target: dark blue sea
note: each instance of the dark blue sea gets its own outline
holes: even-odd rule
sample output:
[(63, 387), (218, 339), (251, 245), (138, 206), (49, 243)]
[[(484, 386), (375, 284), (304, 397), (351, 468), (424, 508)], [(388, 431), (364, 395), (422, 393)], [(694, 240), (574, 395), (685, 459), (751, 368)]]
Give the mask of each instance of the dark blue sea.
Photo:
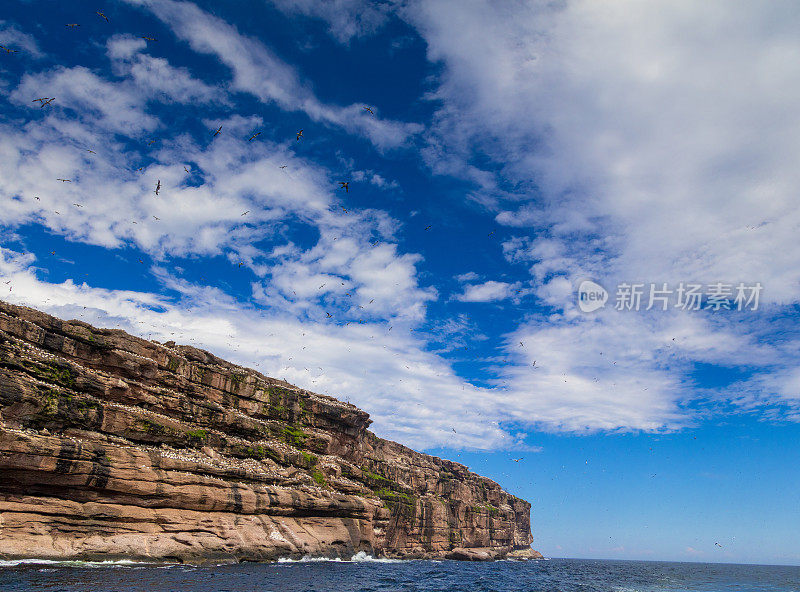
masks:
[(392, 592), (396, 591), (423, 592), (551, 592), (661, 592), (706, 591), (710, 592), (763, 591), (800, 592), (800, 567), (658, 562), (553, 559), (544, 561), (476, 563), (448, 561), (418, 561), (388, 562), (372, 560), (343, 562), (329, 561), (308, 561), (208, 566), (82, 563), (68, 564), (45, 564), (0, 562), (0, 592), (48, 591), (53, 592)]

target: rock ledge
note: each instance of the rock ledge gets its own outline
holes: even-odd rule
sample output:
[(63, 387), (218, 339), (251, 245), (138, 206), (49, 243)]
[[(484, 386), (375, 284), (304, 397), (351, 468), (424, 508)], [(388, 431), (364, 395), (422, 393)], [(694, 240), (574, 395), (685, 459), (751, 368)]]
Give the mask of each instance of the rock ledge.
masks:
[(32, 309), (0, 302), (0, 557), (93, 560), (254, 561), (306, 555), (349, 558), (360, 550), (376, 556), (486, 560), (531, 553), (530, 504), (505, 492), (494, 481), (470, 472), (465, 466), (417, 452), (369, 432), (369, 414), (353, 406), (230, 363), (198, 348), (143, 340), (117, 330), (99, 329), (79, 321), (64, 321)]

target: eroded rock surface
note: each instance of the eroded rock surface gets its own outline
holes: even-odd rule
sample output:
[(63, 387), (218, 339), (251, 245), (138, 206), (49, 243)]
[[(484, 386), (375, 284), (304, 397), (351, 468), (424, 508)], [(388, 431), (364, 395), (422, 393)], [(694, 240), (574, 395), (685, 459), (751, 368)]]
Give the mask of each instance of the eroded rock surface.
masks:
[(530, 542), (530, 504), (503, 491), (497, 483), (468, 471), (463, 465), (419, 453), (370, 433), (368, 414), (352, 405), (290, 385), (192, 347), (143, 340), (118, 330), (98, 329), (79, 321), (64, 321), (35, 310), (0, 302), (0, 557), (66, 559), (270, 560), (278, 557), (351, 556), (360, 550), (377, 556), (487, 559), (511, 556), (528, 557)]

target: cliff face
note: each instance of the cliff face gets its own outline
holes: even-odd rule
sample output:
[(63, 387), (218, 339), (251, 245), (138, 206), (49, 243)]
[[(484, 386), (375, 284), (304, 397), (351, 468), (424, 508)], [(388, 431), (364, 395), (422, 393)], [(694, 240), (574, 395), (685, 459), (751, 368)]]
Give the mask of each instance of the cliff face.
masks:
[(266, 560), (307, 555), (348, 557), (361, 550), (377, 556), (479, 558), (525, 555), (530, 544), (530, 504), (503, 491), (497, 483), (468, 471), (463, 465), (422, 454), (370, 433), (368, 413), (333, 398), (315, 394), (227, 362), (194, 347), (146, 341), (117, 330), (98, 329), (79, 321), (63, 321), (40, 312), (0, 302), (0, 558), (102, 559), (123, 558), (186, 560)]

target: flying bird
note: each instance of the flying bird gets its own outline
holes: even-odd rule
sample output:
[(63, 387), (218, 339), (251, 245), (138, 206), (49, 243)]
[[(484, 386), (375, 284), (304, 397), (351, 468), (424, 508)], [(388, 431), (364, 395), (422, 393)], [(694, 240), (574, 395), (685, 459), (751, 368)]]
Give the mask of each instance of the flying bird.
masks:
[(340, 188), (344, 188), (347, 194), (348, 192), (349, 194), (349, 182), (339, 182)]
[(4, 50), (8, 53), (17, 53), (18, 51), (19, 50), (13, 49), (11, 49), (7, 47), (0, 45), (0, 48)]
[(287, 165), (283, 165), (278, 168), (283, 169), (287, 168)]
[(248, 141), (252, 141), (262, 133), (262, 132), (259, 131), (251, 136), (248, 140)]
[(83, 207), (82, 204), (75, 203), (71, 204), (79, 208)]
[(76, 23), (72, 23), (70, 24), (66, 24), (66, 27), (73, 28), (79, 27), (81, 25)]
[(92, 150), (88, 149), (86, 149), (86, 151), (92, 154), (96, 154), (96, 152)]
[(161, 219), (153, 215), (152, 217), (156, 220), (160, 220)]
[(191, 174), (191, 171), (188, 170), (184, 164), (184, 168), (183, 166), (184, 170), (188, 173)]
[(39, 196), (35, 196), (33, 197), (37, 200), (40, 200), (40, 197)]
[(110, 22), (106, 15), (101, 11), (96, 11), (96, 14), (102, 18), (107, 22)]
[(58, 181), (65, 182), (72, 182), (72, 181), (68, 179), (58, 178), (57, 179)]
[(329, 313), (327, 311), (326, 314), (327, 315), (326, 318), (331, 318), (334, 316)]
[(302, 129), (297, 132), (296, 137), (297, 141), (299, 141), (303, 136), (303, 131)]
[(221, 132), (223, 126), (222, 125), (214, 132), (212, 137), (214, 137), (218, 136)]
[(423, 230), (427, 231), (431, 229), (432, 227), (432, 225), (429, 225)]
[(244, 216), (248, 214), (249, 212), (249, 210), (248, 210), (244, 212), (240, 215), (243, 216)]
[(156, 196), (158, 196), (161, 188), (161, 183), (160, 178), (157, 183), (157, 184), (156, 188), (154, 192)]
[(369, 107), (368, 106), (364, 106), (363, 109), (371, 114), (375, 115), (374, 114), (373, 110)]
[(55, 97), (51, 98), (37, 99), (31, 102), (39, 101), (40, 103), (40, 108), (44, 108), (43, 107), (48, 105), (54, 101)]
[(143, 39), (147, 41), (157, 41), (157, 39), (152, 37), (146, 36), (139, 36)]
[(519, 462), (524, 459), (523, 458), (522, 456), (521, 458), (517, 459), (511, 459), (515, 462)]

